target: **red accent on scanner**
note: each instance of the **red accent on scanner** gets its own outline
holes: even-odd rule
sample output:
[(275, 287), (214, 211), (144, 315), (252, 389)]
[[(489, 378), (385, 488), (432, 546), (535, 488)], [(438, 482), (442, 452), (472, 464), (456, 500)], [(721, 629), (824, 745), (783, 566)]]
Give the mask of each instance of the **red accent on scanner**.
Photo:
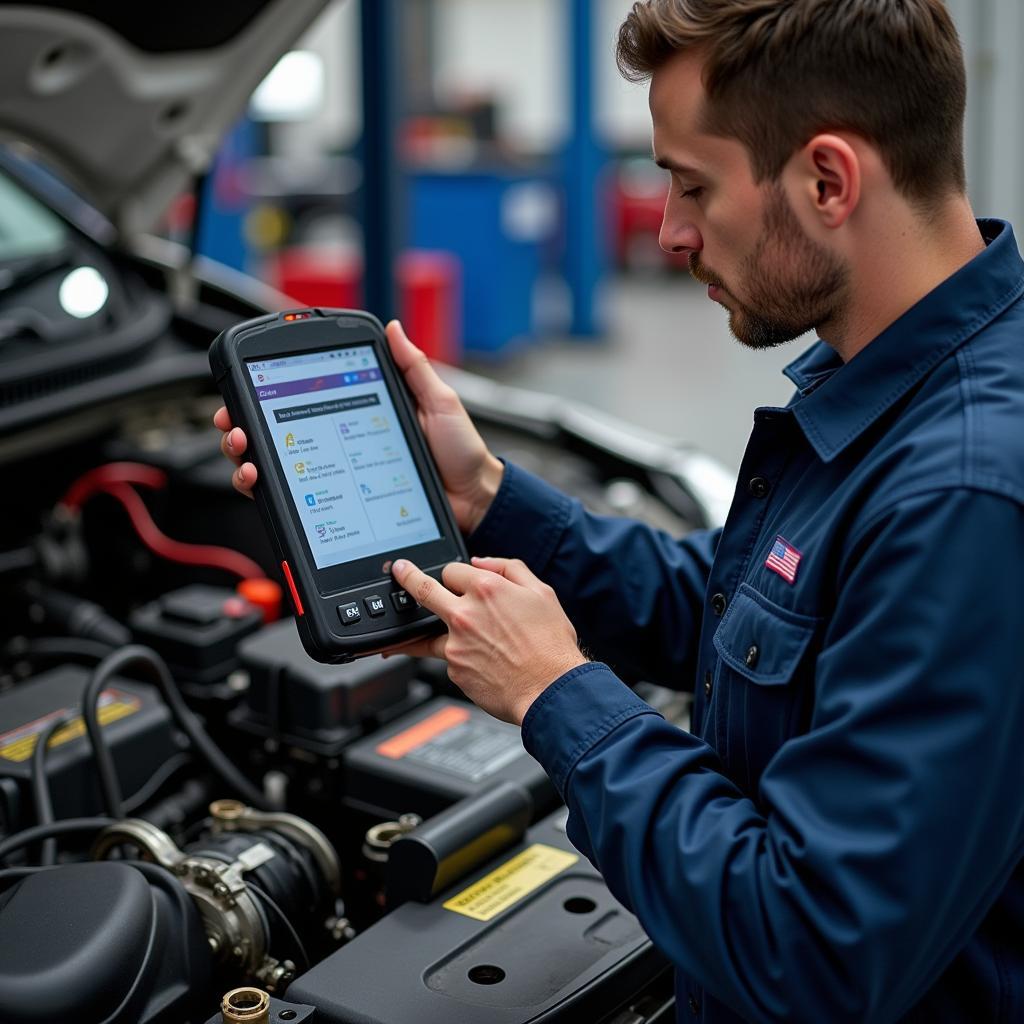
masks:
[(287, 561), (282, 561), (282, 569), (290, 590), (297, 614), (300, 616), (304, 615), (303, 605), (293, 578), (292, 573)]

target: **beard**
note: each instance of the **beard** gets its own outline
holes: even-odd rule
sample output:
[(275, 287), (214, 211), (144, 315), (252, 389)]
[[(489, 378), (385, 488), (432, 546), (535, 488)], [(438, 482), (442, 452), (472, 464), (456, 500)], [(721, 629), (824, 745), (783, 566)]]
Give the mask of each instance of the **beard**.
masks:
[(756, 350), (773, 348), (792, 340), (825, 323), (841, 319), (849, 275), (848, 269), (836, 255), (807, 236), (792, 210), (780, 184), (771, 184), (768, 188), (762, 232), (751, 253), (742, 261), (739, 273), (747, 299), (741, 302), (717, 275), (701, 263), (699, 253), (690, 253), (689, 266), (691, 275), (702, 283), (716, 286), (728, 292), (736, 308), (730, 310), (729, 328), (742, 345)]

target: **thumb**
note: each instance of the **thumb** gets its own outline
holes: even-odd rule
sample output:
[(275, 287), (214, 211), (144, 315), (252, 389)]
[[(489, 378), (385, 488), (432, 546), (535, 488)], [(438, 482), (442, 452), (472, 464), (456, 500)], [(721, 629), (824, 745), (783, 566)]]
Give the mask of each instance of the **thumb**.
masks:
[(418, 363), (427, 363), (427, 358), (423, 351), (415, 345), (407, 335), (401, 322), (397, 319), (393, 319), (385, 326), (385, 334), (393, 357), (397, 366), (405, 373), (415, 368)]
[(391, 320), (384, 329), (394, 361), (402, 373), (420, 408), (428, 412), (437, 410), (447, 397), (454, 394), (437, 374), (425, 353), (410, 340), (398, 320)]

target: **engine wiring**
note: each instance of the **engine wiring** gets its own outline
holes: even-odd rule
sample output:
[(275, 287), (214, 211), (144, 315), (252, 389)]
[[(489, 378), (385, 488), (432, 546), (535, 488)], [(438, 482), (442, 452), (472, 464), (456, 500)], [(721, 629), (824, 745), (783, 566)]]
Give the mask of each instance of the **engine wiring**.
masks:
[(272, 911), (284, 928), (299, 958), (299, 969), (302, 973), (312, 967), (312, 962), (297, 931), (289, 918), (272, 898), (265, 891), (250, 880), (246, 880), (248, 887), (268, 909)]
[(196, 750), (224, 783), (243, 796), (251, 806), (264, 810), (275, 809), (260, 790), (241, 773), (206, 733), (199, 721), (182, 700), (166, 665), (156, 652), (140, 645), (132, 645), (109, 654), (96, 665), (85, 688), (82, 701), (82, 713), (93, 754), (104, 802), (109, 817), (54, 820), (45, 762), (47, 748), (53, 735), (75, 718), (70, 711), (49, 723), (38, 738), (32, 756), (32, 788), (37, 824), (14, 834), (0, 842), (0, 861), (12, 851), (39, 840), (44, 840), (42, 864), (47, 867), (56, 861), (55, 837), (69, 832), (86, 831), (95, 823), (97, 829), (121, 819), (127, 809), (135, 810), (191, 757), (185, 752), (168, 762), (163, 772), (126, 801), (123, 797), (115, 765), (98, 719), (98, 702), (104, 687), (114, 675), (130, 667), (142, 667), (156, 684), (176, 723), (187, 736)]
[[(38, 738), (33, 751), (31, 785), (38, 825), (51, 824), (54, 820), (52, 801), (45, 764), (46, 751), (56, 732), (73, 721), (73, 715), (65, 713), (58, 716), (46, 726)], [(42, 844), (41, 862), (45, 867), (55, 864), (57, 851), (55, 838), (49, 836)]]
[(9, 836), (0, 843), (0, 861), (6, 858), (9, 854), (41, 840), (54, 836), (80, 833), (97, 832), (116, 823), (116, 819), (106, 816), (61, 819), (44, 825), (31, 826)]
[(248, 556), (227, 547), (182, 542), (169, 537), (158, 527), (135, 487), (163, 490), (167, 483), (167, 474), (161, 470), (141, 463), (115, 462), (99, 466), (85, 473), (70, 486), (58, 503), (73, 516), (79, 515), (84, 504), (97, 494), (107, 494), (123, 506), (136, 533), (143, 545), (156, 556), (175, 563), (218, 569), (232, 574), (243, 580), (265, 578), (266, 574), (262, 567)]
[(129, 797), (124, 798), (123, 808), (125, 815), (131, 815), (147, 804), (182, 768), (190, 766), (194, 763), (194, 758), (186, 750), (172, 756), (155, 772), (151, 778)]
[(195, 749), (224, 783), (241, 795), (250, 806), (267, 811), (276, 809), (260, 789), (248, 780), (212, 740), (182, 698), (165, 662), (155, 651), (141, 645), (130, 645), (107, 656), (94, 669), (87, 684), (83, 701), (83, 715), (92, 744), (105, 804), (113, 817), (120, 818), (123, 812), (123, 801), (115, 767), (98, 720), (97, 703), (104, 686), (116, 674), (129, 667), (136, 666), (144, 668), (151, 680), (155, 682), (176, 723), (187, 736)]

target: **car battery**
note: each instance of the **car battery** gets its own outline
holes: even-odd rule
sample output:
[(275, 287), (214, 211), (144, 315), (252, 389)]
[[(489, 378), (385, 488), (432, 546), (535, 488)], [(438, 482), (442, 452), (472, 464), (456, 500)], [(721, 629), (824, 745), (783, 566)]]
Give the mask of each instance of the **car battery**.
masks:
[(230, 722), (236, 728), (324, 757), (336, 757), (345, 746), (364, 735), (367, 723), (386, 720), (429, 697), (429, 689), (415, 682), (416, 660), (403, 656), (368, 656), (347, 664), (325, 665), (312, 660), (304, 649), (292, 618), (269, 626), (242, 642), (239, 648), (240, 665), (249, 675), (249, 684), (242, 704), (231, 713)]
[(447, 697), (438, 697), (347, 748), (343, 756), (346, 799), (352, 806), (385, 816), (415, 813), (425, 819), (500, 779), (518, 784), (529, 792), (537, 809), (549, 809), (556, 801), (554, 789), (540, 766), (523, 748), (519, 728), (496, 720), (473, 705)]
[(598, 873), (570, 844), (564, 831), (565, 813), (562, 809), (527, 831), (525, 841), (443, 891), (430, 903), (406, 902), (290, 984), (288, 1000), (317, 1007), (316, 1020), (329, 1024), (391, 1024), (410, 1020), (422, 1024), (522, 1024), (526, 1022), (650, 1020), (651, 1016), (622, 1013), (655, 988), (662, 993), (660, 1005), (670, 1004), (668, 964), (652, 945), (635, 916), (614, 899)]
[[(0, 695), (0, 831), (14, 831), (35, 822), (31, 792), (32, 757), (38, 737), (55, 718), (79, 708), (90, 674), (86, 668), (68, 665), (45, 672)], [(148, 685), (115, 677), (108, 682), (99, 697), (98, 718), (111, 752), (122, 791), (128, 797), (148, 782), (166, 760), (181, 750), (172, 733), (171, 714), (156, 690)], [(76, 717), (55, 733), (48, 748), (45, 761), (55, 818), (97, 815), (104, 811), (91, 747), (82, 717)]]
[(188, 697), (209, 697), (211, 688), (224, 685), (228, 675), (238, 667), (238, 646), (241, 641), (261, 628), (264, 620), (260, 611), (233, 591), (223, 588), (197, 584), (178, 589), (138, 609), (131, 615), (130, 625), (136, 641), (150, 647), (163, 657), (176, 681)]

